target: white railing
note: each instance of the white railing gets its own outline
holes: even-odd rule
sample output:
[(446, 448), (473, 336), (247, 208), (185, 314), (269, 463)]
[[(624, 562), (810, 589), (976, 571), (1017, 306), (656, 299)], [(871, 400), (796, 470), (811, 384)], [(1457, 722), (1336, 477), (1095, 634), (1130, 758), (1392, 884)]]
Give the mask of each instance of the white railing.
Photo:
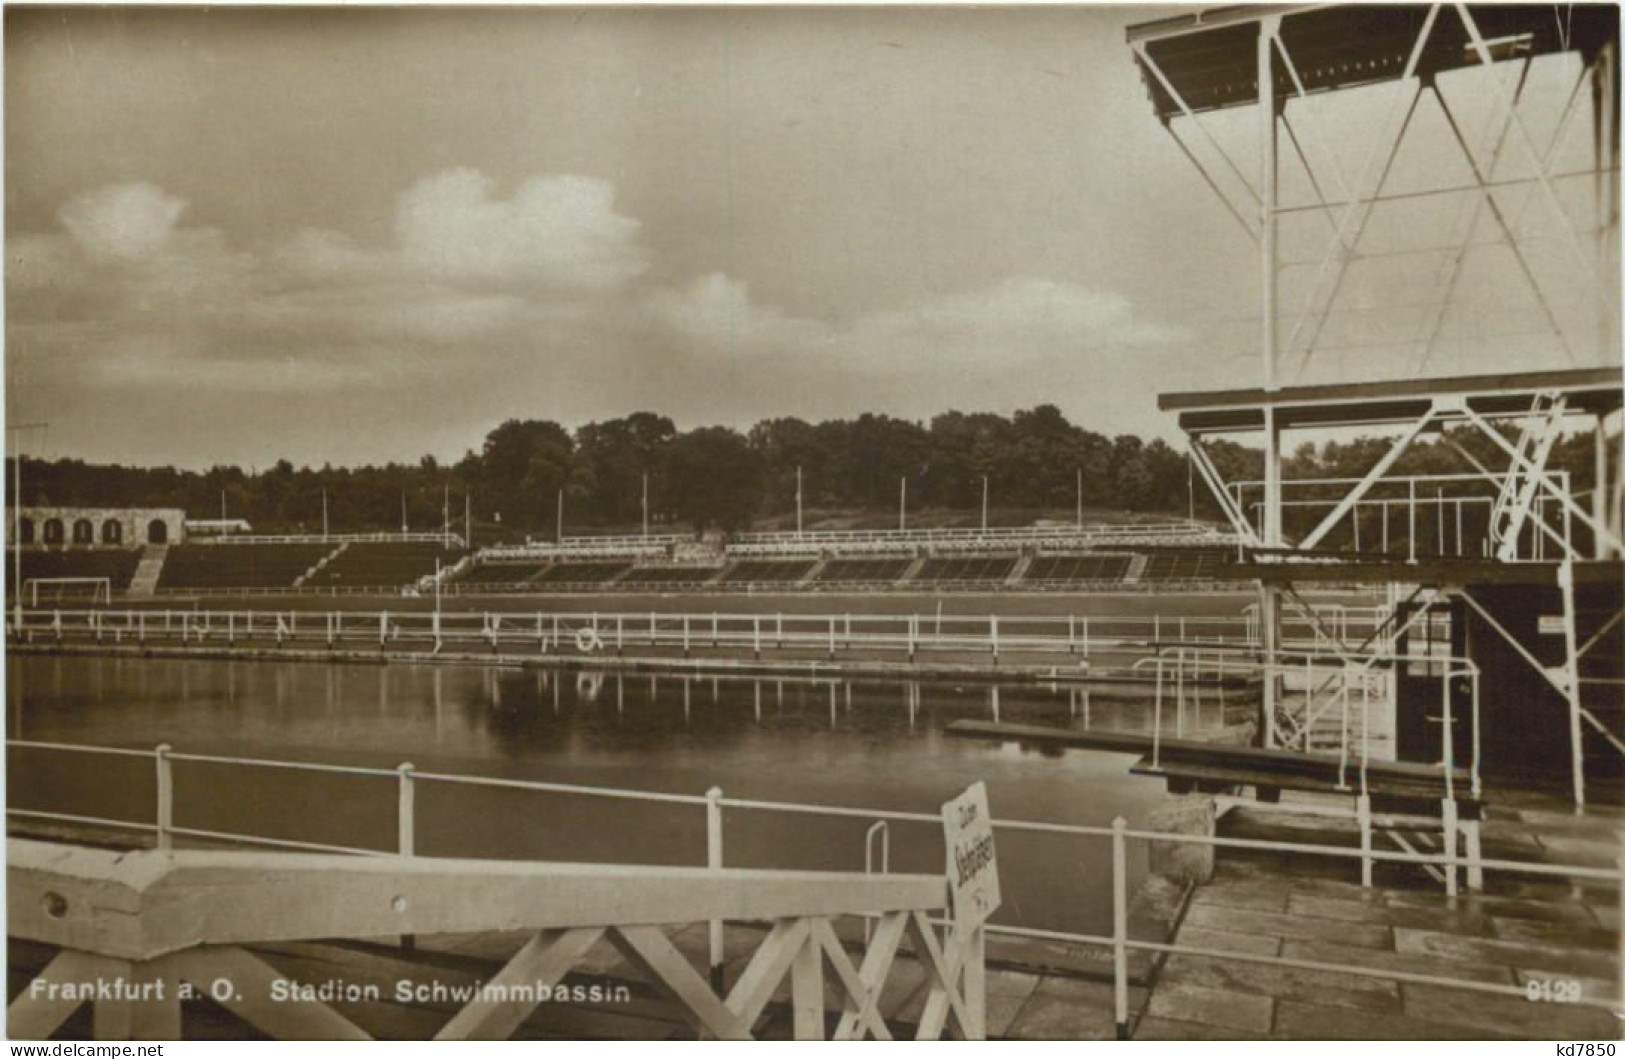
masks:
[(434, 543), (460, 548), (464, 546), (463, 538), (459, 535), (447, 532), (385, 532), (317, 534), (241, 534), (214, 536), (188, 537), (184, 544), (216, 545), (317, 544), (363, 543)]
[[(1323, 642), (1304, 647), (1280, 647), (1273, 664), (1225, 645), (1176, 645), (1160, 648), (1154, 656), (1137, 660), (1134, 670), (1155, 670), (1152, 765), (1157, 764), (1164, 727), (1164, 701), (1173, 709), (1173, 738), (1183, 738), (1188, 699), (1192, 708), (1199, 708), (1202, 684), (1225, 680), (1272, 680), (1285, 690), (1298, 685), (1302, 695), (1285, 694), (1274, 715), (1265, 716), (1264, 746), (1311, 753), (1318, 749), (1312, 744), (1318, 722), (1335, 713), (1337, 727), (1334, 752), (1339, 756), (1338, 786), (1362, 795), (1368, 794), (1365, 763), (1385, 757), (1387, 750), (1373, 755), (1373, 740), (1387, 746), (1394, 736), (1390, 725), (1380, 732), (1372, 732), (1372, 710), (1385, 704), (1392, 707), (1394, 690), (1387, 678), (1402, 666), (1423, 666), (1442, 683), (1439, 723), (1443, 734), (1439, 765), (1444, 788), (1454, 796), (1455, 775), (1453, 684), (1464, 681), (1468, 690), (1469, 794), (1476, 799), (1481, 793), (1480, 756), (1480, 675), (1477, 665), (1465, 657), (1437, 653), (1378, 651), (1352, 652), (1341, 645)], [(1384, 685), (1373, 694), (1372, 681)], [(1351, 783), (1350, 769), (1359, 773)]]
[[(323, 644), (330, 648), (439, 650), (449, 646), (616, 655), (640, 649), (680, 650), (685, 658), (697, 650), (725, 650), (759, 660), (765, 651), (836, 653), (885, 652), (909, 657), (950, 652), (988, 655), (995, 664), (1005, 654), (1090, 657), (1094, 652), (1145, 652), (1169, 643), (1255, 645), (1257, 631), (1246, 616), (1079, 615), (1025, 616), (926, 614), (856, 614), (611, 612), (413, 611), (177, 610), (153, 608), (129, 610), (79, 609), (31, 610), (7, 615), (7, 635), (30, 642), (90, 642), (113, 645), (176, 641), (184, 645)], [(1282, 645), (1321, 643), (1322, 631), (1307, 620), (1284, 619)], [(1348, 630), (1356, 637), (1366, 626), (1358, 622)]]
[[(445, 784), (568, 795), (693, 808), (705, 813), (704, 865), (721, 870), (726, 863), (725, 809), (869, 821), (864, 838), (866, 862), (879, 829), (882, 859), (889, 859), (889, 836), (877, 824), (908, 821), (940, 829), (941, 814), (728, 797), (717, 786), (699, 795), (435, 772), (404, 763), (392, 769), (178, 752), (164, 744), (150, 750), (12, 739), (7, 752), (34, 751), (147, 759), (155, 770), (155, 802), (151, 822), (7, 806), (11, 818), (148, 833), (160, 849), (172, 848), (177, 838), (375, 857), (422, 856), (417, 839), (416, 788), (421, 784)], [(1486, 858), (1474, 849), (1464, 854), (1458, 848), (1453, 800), (1444, 803), (1445, 839), (1441, 852), (1391, 851), (1282, 841), (1130, 829), (1121, 815), (1109, 827), (995, 818), (995, 831), (1108, 840), (1114, 926), (1108, 935), (988, 923), (989, 935), (1057, 942), (1112, 952), (1115, 1020), (1120, 1038), (1130, 1034), (1128, 953), (1141, 952), (1180, 955), (1450, 988), (1535, 1002), (1538, 994), (1527, 987), (1323, 960), (1306, 960), (1135, 939), (1129, 934), (1128, 843), (1178, 845), (1327, 858), (1358, 866), (1366, 886), (1374, 864), (1411, 865), (1442, 877), (1452, 895), (1463, 872), (1472, 888), (1482, 887), (1487, 873), (1625, 886), (1625, 855), (1614, 868)], [(393, 783), (397, 832), (389, 848), (350, 847), (177, 825), (174, 764), (186, 762), (376, 778)], [(723, 924), (714, 921), (708, 942), (713, 979), (719, 981), (725, 956)], [(1573, 1002), (1608, 1010), (1619, 1001), (1581, 994)]]
[[(1409, 562), (1424, 557), (1478, 558), (1490, 555), (1499, 541), (1494, 513), (1505, 502), (1510, 486), (1523, 479), (1531, 482), (1529, 519), (1517, 522), (1529, 541), (1513, 559), (1541, 561), (1580, 557), (1575, 549), (1567, 499), (1571, 494), (1570, 473), (1553, 469), (1540, 479), (1530, 479), (1521, 473), (1494, 472), (1388, 475), (1371, 481), (1368, 492), (1352, 502), (1335, 531), (1346, 524), (1345, 536), (1356, 553), (1391, 553), (1397, 540)], [(1321, 490), (1324, 496), (1279, 500), (1284, 512), (1295, 508), (1327, 512), (1337, 508), (1349, 491), (1367, 483), (1365, 478), (1349, 477), (1287, 479), (1281, 483), (1283, 495), (1295, 490)], [(1253, 510), (1255, 525), (1265, 501), (1246, 497), (1265, 488), (1262, 480), (1242, 480), (1226, 485), (1238, 509)], [(1466, 513), (1481, 508), (1487, 513), (1483, 525), (1467, 529)], [(1367, 528), (1362, 541), (1360, 514), (1376, 511), (1377, 526)], [(1466, 491), (1476, 485), (1495, 489), (1494, 496)], [(1402, 495), (1373, 495), (1398, 489)], [(1421, 525), (1423, 513), (1431, 513), (1426, 525)]]

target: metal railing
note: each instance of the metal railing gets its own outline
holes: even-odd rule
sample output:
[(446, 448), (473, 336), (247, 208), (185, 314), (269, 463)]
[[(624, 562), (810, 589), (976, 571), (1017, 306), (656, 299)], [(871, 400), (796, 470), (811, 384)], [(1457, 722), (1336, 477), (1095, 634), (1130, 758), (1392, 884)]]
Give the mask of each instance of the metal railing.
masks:
[(1092, 539), (1102, 537), (1140, 538), (1176, 535), (1218, 537), (1222, 532), (1209, 524), (1184, 521), (1167, 521), (1154, 523), (1101, 523), (1078, 525), (961, 527), (949, 528), (795, 531), (745, 533), (735, 534), (729, 544), (835, 544), (866, 541), (893, 541), (930, 542), (952, 540)]
[[(726, 862), (724, 809), (868, 821), (864, 839), (866, 866), (873, 868), (872, 852), (877, 831), (882, 835), (882, 858), (889, 861), (889, 833), (881, 824), (907, 822), (941, 827), (941, 815), (934, 813), (726, 797), (719, 787), (697, 795), (426, 771), (407, 763), (391, 769), (179, 752), (164, 744), (150, 750), (12, 739), (7, 752), (36, 751), (148, 759), (154, 764), (156, 785), (152, 822), (7, 807), (9, 817), (150, 833), (158, 849), (171, 849), (177, 838), (378, 857), (418, 857), (416, 785), (438, 783), (683, 806), (705, 811), (705, 866), (721, 870)], [(1486, 873), (1562, 880), (1575, 885), (1612, 882), (1625, 891), (1625, 854), (1615, 868), (1485, 858), (1476, 849), (1460, 852), (1452, 801), (1444, 804), (1445, 841), (1439, 853), (1352, 848), (1311, 843), (1131, 829), (1120, 815), (1108, 826), (993, 819), (995, 831), (1109, 840), (1113, 919), (1111, 934), (1064, 931), (988, 923), (989, 935), (1064, 943), (1111, 952), (1115, 1018), (1120, 1037), (1130, 1032), (1128, 953), (1133, 952), (1187, 956), (1434, 986), (1532, 1001), (1535, 995), (1524, 987), (1328, 960), (1308, 960), (1137, 939), (1129, 933), (1128, 843), (1181, 845), (1332, 859), (1359, 866), (1365, 886), (1370, 886), (1373, 865), (1410, 866), (1443, 874), (1449, 894), (1457, 893), (1457, 877), (1466, 872), (1469, 887), (1481, 888)], [(173, 765), (179, 761), (386, 779), (396, 784), (396, 835), (393, 849), (350, 847), (177, 825)], [(723, 922), (712, 920), (708, 949), (713, 981), (719, 981), (725, 956)], [(1574, 1003), (1611, 1010), (1616, 1000), (1581, 995)]]
[[(1152, 650), (1169, 642), (1254, 645), (1257, 631), (1245, 616), (1078, 615), (1028, 616), (917, 614), (860, 614), (609, 612), (415, 611), (181, 610), (39, 609), (6, 616), (9, 637), (122, 645), (177, 640), (183, 644), (312, 643), (336, 647), (440, 649), (458, 645), (554, 652), (574, 648), (580, 654), (622, 653), (636, 649), (680, 650), (685, 658), (700, 649), (725, 649), (760, 659), (764, 650), (814, 652), (834, 657), (838, 652), (885, 652), (915, 658), (923, 654), (948, 652), (984, 655), (1033, 654), (1088, 657), (1095, 652)], [(1314, 623), (1284, 619), (1282, 644), (1292, 645), (1294, 628), (1312, 645), (1321, 635)], [(1344, 628), (1354, 633), (1381, 620), (1376, 608)]]
[[(1169, 645), (1134, 663), (1135, 670), (1155, 669), (1153, 720), (1153, 766), (1158, 762), (1158, 746), (1163, 735), (1164, 700), (1170, 700), (1175, 716), (1175, 738), (1183, 735), (1188, 690), (1197, 695), (1202, 684), (1227, 678), (1266, 679), (1301, 685), (1302, 699), (1297, 709), (1283, 708), (1266, 717), (1265, 746), (1315, 752), (1312, 739), (1317, 723), (1335, 710), (1339, 721), (1334, 748), (1340, 760), (1338, 785), (1360, 795), (1368, 794), (1365, 764), (1373, 759), (1371, 719), (1373, 700), (1393, 696), (1391, 685), (1372, 695), (1369, 683), (1374, 679), (1385, 681), (1401, 666), (1423, 666), (1441, 682), (1441, 777), (1448, 796), (1454, 798), (1453, 682), (1465, 682), (1468, 691), (1469, 761), (1467, 767), (1472, 798), (1482, 794), (1480, 770), (1480, 670), (1466, 657), (1439, 653), (1380, 651), (1350, 652), (1335, 644), (1318, 643), (1307, 647), (1281, 647), (1273, 664), (1222, 645)], [(1358, 768), (1357, 786), (1349, 784), (1348, 769)], [(1362, 700), (1357, 710), (1353, 705), (1356, 687)]]
[(345, 543), (434, 543), (449, 546), (464, 547), (462, 535), (449, 532), (419, 532), (379, 531), (374, 532), (340, 533), (260, 534), (256, 533), (191, 536), (183, 543), (190, 545), (336, 544)]

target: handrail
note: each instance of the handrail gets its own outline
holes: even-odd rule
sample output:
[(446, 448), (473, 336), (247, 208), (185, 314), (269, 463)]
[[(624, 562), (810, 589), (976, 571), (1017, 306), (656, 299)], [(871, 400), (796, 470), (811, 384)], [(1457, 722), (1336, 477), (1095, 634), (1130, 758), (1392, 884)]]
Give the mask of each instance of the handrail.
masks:
[[(1459, 856), (1350, 848), (1284, 841), (1127, 829), (1124, 836), (1138, 840), (1192, 844), (1244, 850), (1310, 854), (1400, 864), (1467, 867), (1472, 866), (1518, 874), (1582, 878), (1604, 881), (1625, 879), (1622, 869), (1477, 857)], [(402, 769), (350, 766), (223, 755), (188, 754), (164, 748), (151, 750), (27, 740), (7, 740), (7, 749), (114, 754), (142, 757), (155, 761), (201, 761), (338, 774), (363, 773), (381, 778), (400, 778)], [(411, 779), (503, 788), (527, 789), (578, 796), (626, 799), (701, 807), (713, 802), (709, 797), (639, 789), (514, 779), (503, 777), (407, 770)], [(940, 824), (939, 813), (867, 807), (832, 805), (722, 796), (714, 800), (724, 808), (858, 819)], [(1114, 835), (1114, 827), (1006, 818), (994, 818), (994, 829), (1105, 838)], [(80, 815), (78, 819), (86, 822), (151, 829), (152, 824)], [(281, 840), (218, 831), (217, 835), (239, 841), (276, 843)], [(46, 817), (64, 815), (7, 806), (7, 813)]]
[[(1126, 842), (1178, 844), (1357, 860), (1368, 883), (1371, 864), (1383, 863), (1443, 869), (1452, 892), (1457, 871), (1467, 871), (1470, 885), (1486, 871), (1575, 880), (1625, 882), (1625, 857), (1616, 868), (1517, 861), (1483, 857), (1472, 840), (1465, 855), (1458, 854), (1453, 835), (1439, 854), (1378, 850), (1365, 843), (1358, 849), (1299, 842), (1130, 829), (1120, 816), (1108, 827), (1021, 820), (993, 820), (994, 829), (1069, 835), (1111, 840), (1114, 904), (1118, 911), (1111, 936), (989, 923), (988, 933), (1115, 949), (1116, 1015), (1120, 1035), (1127, 1035), (1129, 1024), (1126, 953), (1132, 950), (1203, 956), (1301, 969), (1333, 971), (1363, 977), (1421, 983), (1506, 996), (1523, 996), (1515, 987), (1364, 966), (1209, 950), (1201, 947), (1136, 940), (1127, 933)], [(394, 771), (402, 785), (400, 834), (403, 851), (414, 850), (411, 785), (419, 779), (687, 804), (704, 807), (713, 824), (707, 828), (707, 864), (722, 865), (722, 808), (869, 819), (866, 847), (883, 821), (940, 822), (939, 815), (928, 813), (723, 797), (719, 789), (700, 796), (438, 773), (417, 773), (408, 765)], [(9, 748), (95, 752), (108, 751), (152, 757), (160, 767), (159, 819), (153, 824), (8, 808), (11, 815), (157, 832), (160, 848), (165, 848), (175, 834), (227, 841), (297, 847), (295, 841), (173, 827), (173, 801), (161, 793), (173, 789), (168, 767), (174, 759), (251, 763), (261, 760), (220, 755), (175, 755), (163, 748), (147, 751), (16, 740)], [(350, 767), (278, 762), (280, 766), (333, 772)], [(1457, 827), (1452, 801), (1445, 799), (1446, 829)], [(722, 945), (713, 944), (713, 973), (720, 967)], [(1607, 1007), (1600, 998), (1581, 997), (1579, 1003)], [(375, 850), (346, 851), (378, 857), (389, 855)], [(371, 769), (368, 774), (389, 774), (387, 770)]]

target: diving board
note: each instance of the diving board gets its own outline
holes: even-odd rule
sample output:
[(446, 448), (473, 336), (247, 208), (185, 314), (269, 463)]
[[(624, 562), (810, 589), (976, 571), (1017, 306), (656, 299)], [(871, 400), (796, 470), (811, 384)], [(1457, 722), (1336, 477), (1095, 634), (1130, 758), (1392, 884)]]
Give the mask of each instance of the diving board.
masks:
[[(1061, 729), (1051, 727), (962, 720), (947, 726), (950, 736), (1022, 743), (1054, 748), (1088, 749), (1145, 755), (1131, 770), (1137, 774), (1162, 777), (1177, 791), (1253, 787), (1266, 802), (1285, 790), (1353, 797), (1360, 795), (1361, 764), (1330, 754), (1225, 744), (1176, 738), (1156, 738), (1152, 734)], [(1363, 770), (1365, 791), (1374, 802), (1396, 810), (1437, 812), (1437, 804), (1453, 798), (1461, 819), (1476, 819), (1482, 811), (1482, 801), (1472, 796), (1472, 777), (1466, 768), (1445, 769), (1438, 764), (1367, 760)]]
[(1432, 411), (1434, 427), (1466, 418), (1466, 408), (1486, 418), (1528, 414), (1539, 394), (1563, 394), (1567, 414), (1607, 415), (1618, 409), (1625, 398), (1625, 375), (1617, 368), (1579, 368), (1557, 370), (1295, 386), (1269, 390), (1258, 388), (1159, 394), (1158, 410), (1177, 412), (1182, 430), (1200, 434), (1264, 430), (1267, 409), (1280, 429), (1338, 426), (1379, 426), (1414, 421)]

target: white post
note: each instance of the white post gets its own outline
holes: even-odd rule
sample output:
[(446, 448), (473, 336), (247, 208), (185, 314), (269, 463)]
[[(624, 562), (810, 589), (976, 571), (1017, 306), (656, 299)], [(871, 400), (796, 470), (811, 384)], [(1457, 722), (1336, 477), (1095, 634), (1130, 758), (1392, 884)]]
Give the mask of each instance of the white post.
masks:
[(408, 761), (398, 766), (398, 854), (403, 857), (412, 857), (416, 856), (415, 845), (415, 788), (413, 774), (415, 766)]
[(1114, 998), (1116, 1033), (1118, 1040), (1127, 1040), (1129, 1035), (1127, 943), (1126, 824), (1125, 817), (1117, 816), (1112, 823), (1113, 934)]
[(798, 465), (796, 469), (796, 532), (799, 537), (803, 532), (803, 476), (802, 467)]
[[(722, 800), (723, 792), (720, 787), (712, 787), (706, 792), (707, 808), (707, 868), (721, 870), (724, 862)], [(722, 920), (710, 920), (709, 925), (709, 973), (712, 988), (721, 995), (725, 987), (725, 950), (724, 927)]]
[(155, 751), (156, 787), (156, 847), (160, 850), (172, 849), (173, 805), (173, 770), (169, 755), (172, 749), (169, 744), (159, 744)]
[(989, 491), (988, 482), (988, 476), (984, 475), (982, 479), (983, 488), (982, 493), (982, 507), (981, 528), (984, 533), (988, 530), (988, 495)]

